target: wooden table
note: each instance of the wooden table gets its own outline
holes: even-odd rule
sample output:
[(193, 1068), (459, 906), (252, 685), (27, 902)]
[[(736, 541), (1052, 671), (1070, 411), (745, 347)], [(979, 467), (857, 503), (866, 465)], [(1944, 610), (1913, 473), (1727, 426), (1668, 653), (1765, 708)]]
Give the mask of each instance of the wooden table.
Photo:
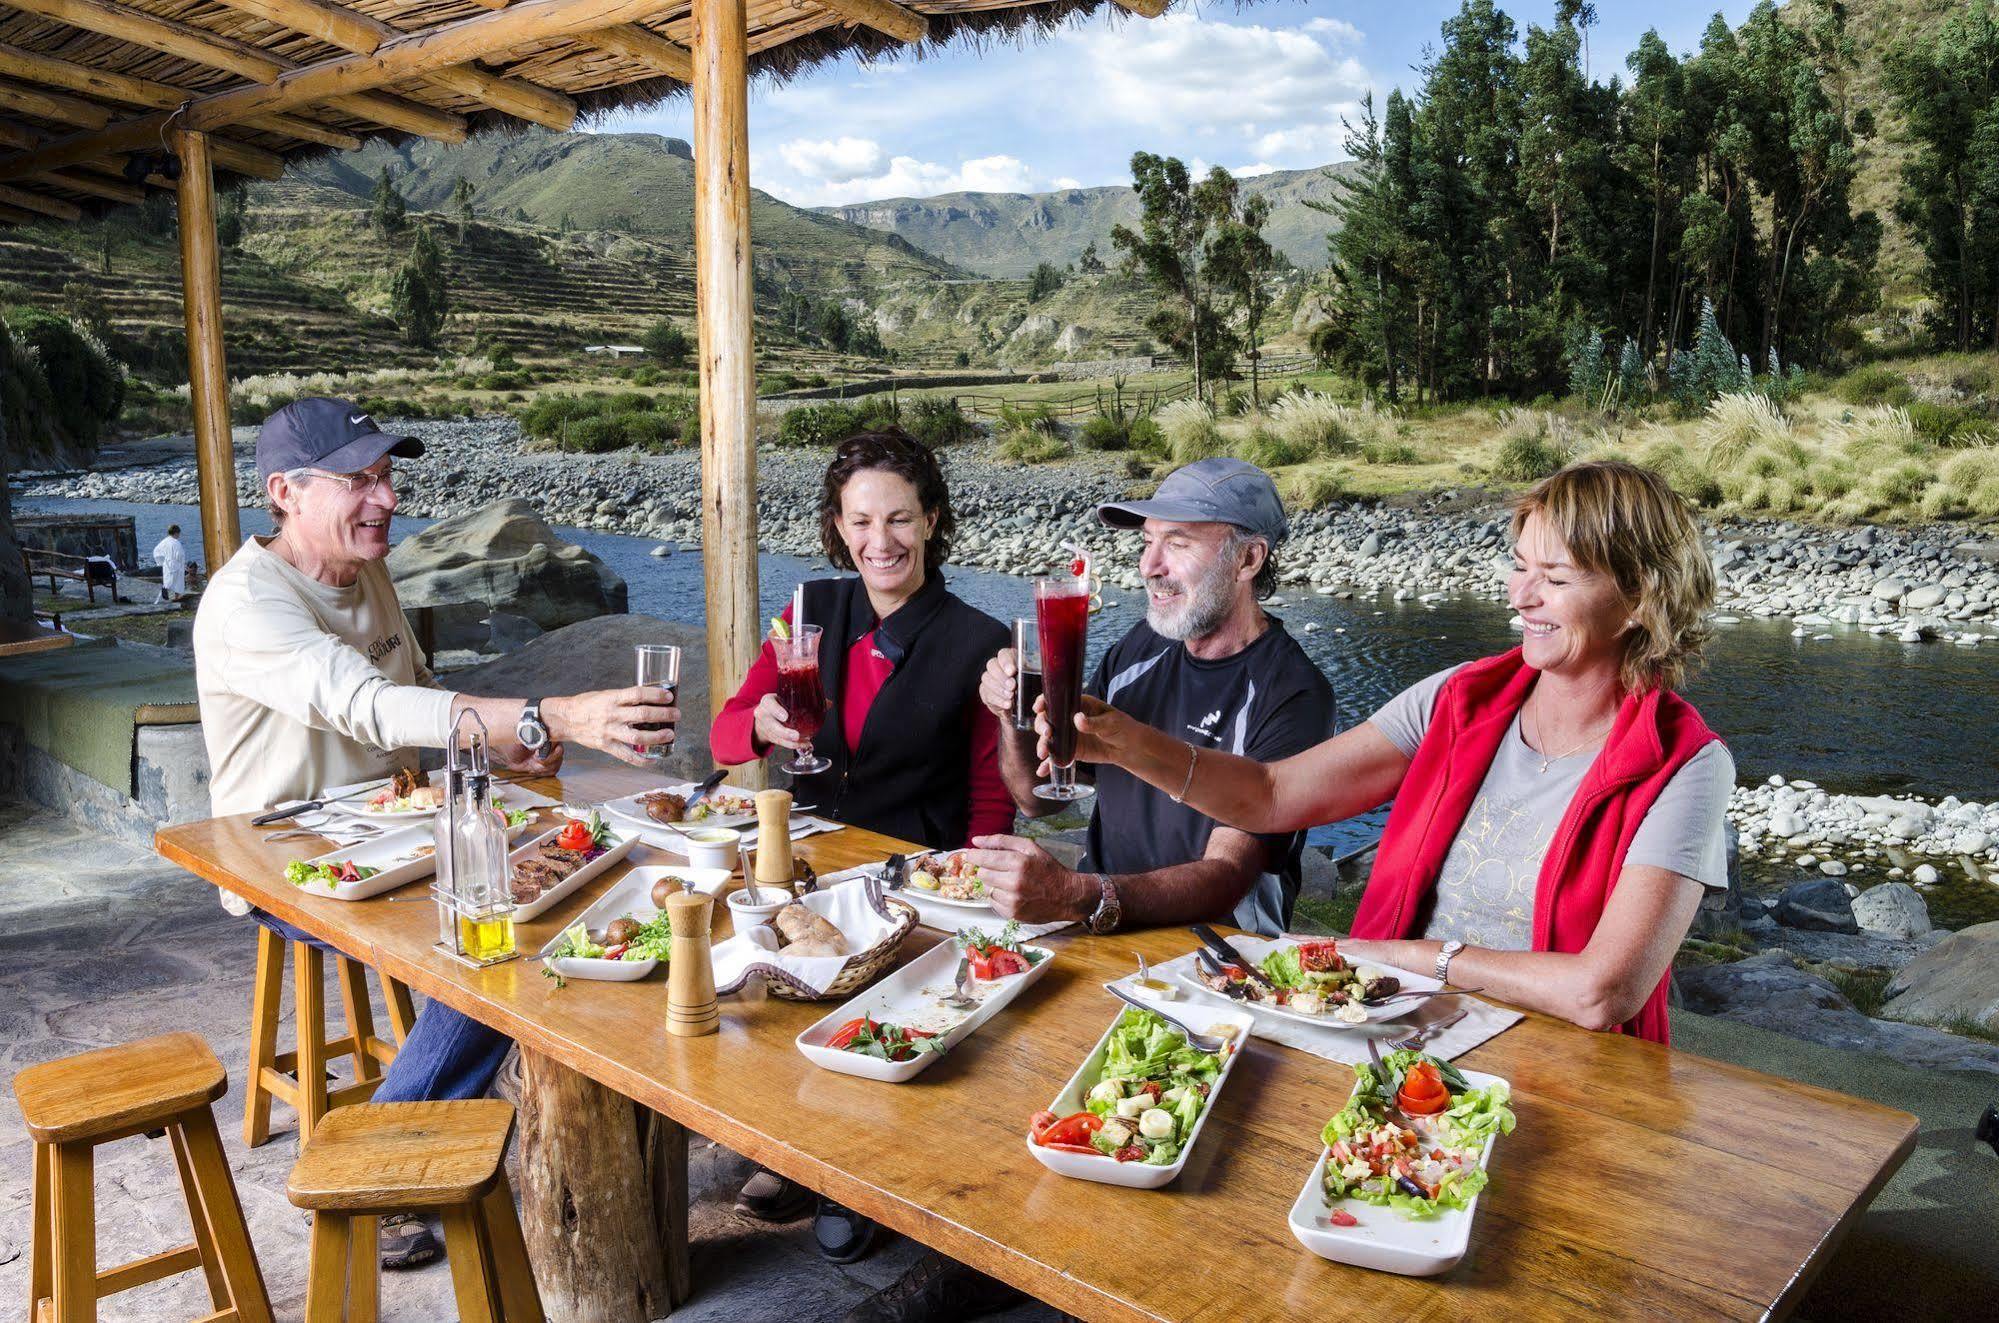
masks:
[[(881, 1084), (819, 1070), (791, 1042), (827, 1005), (724, 999), (719, 1034), (686, 1040), (666, 1035), (664, 974), (633, 984), (553, 983), (528, 959), (475, 972), (433, 951), (437, 921), (429, 904), (346, 903), (304, 895), (281, 881), (281, 863), (310, 841), (270, 847), (242, 816), (162, 830), (159, 853), (441, 1001), (518, 1038), (531, 1062), (556, 1063), (1066, 1311), (1090, 1320), (1222, 1320), (1317, 1317), (1344, 1299), (1371, 1318), (1547, 1317), (1748, 1318), (1789, 1311), (1837, 1243), (1914, 1146), (1916, 1118), (1874, 1104), (1611, 1034), (1593, 1034), (1537, 1013), (1459, 1060), (1512, 1081), (1519, 1128), (1496, 1146), (1465, 1262), (1439, 1279), (1404, 1278), (1328, 1263), (1297, 1246), (1286, 1213), (1319, 1153), (1318, 1131), (1352, 1087), (1349, 1068), (1260, 1040), (1251, 1041), (1180, 1180), (1160, 1192), (1135, 1191), (1062, 1178), (1040, 1167), (1024, 1147), (1025, 1126), (1076, 1067), (1118, 1009), (1099, 984), (1131, 970), (1134, 949), (1160, 962), (1190, 945), (1182, 931), (1048, 937), (1059, 962), (1008, 1011), (906, 1087)], [(852, 829), (799, 842), (798, 852), (823, 871), (881, 857), (897, 843)], [(519, 931), (521, 949), (533, 952), (603, 890), (594, 884)], [(576, 768), (562, 780), (570, 798), (630, 792), (635, 773)], [(941, 937), (919, 928), (906, 947), (913, 956)], [(536, 1260), (544, 1284), (565, 1266)]]

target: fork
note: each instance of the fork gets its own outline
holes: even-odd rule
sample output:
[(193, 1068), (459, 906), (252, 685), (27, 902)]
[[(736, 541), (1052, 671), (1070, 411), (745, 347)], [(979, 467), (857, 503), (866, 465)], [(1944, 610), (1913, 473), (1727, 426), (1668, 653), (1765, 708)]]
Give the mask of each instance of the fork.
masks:
[(1464, 1018), (1469, 1012), (1465, 1010), (1460, 1010), (1455, 1014), (1418, 1030), (1400, 1039), (1390, 1040), (1389, 1045), (1392, 1050), (1415, 1050)]
[(953, 991), (950, 995), (940, 998), (940, 1004), (953, 1009), (966, 1010), (976, 1009), (980, 1003), (968, 995), (971, 976), (969, 957), (961, 957), (958, 966)]
[(1210, 1053), (1220, 1053), (1230, 1040), (1196, 1032), (1181, 1021), (1162, 1011), (1156, 1006), (1135, 998), (1113, 983), (1105, 983), (1104, 988), (1122, 1001), (1134, 1008), (1151, 1013), (1181, 1032), (1185, 1037), (1188, 1045), (1198, 1051)]

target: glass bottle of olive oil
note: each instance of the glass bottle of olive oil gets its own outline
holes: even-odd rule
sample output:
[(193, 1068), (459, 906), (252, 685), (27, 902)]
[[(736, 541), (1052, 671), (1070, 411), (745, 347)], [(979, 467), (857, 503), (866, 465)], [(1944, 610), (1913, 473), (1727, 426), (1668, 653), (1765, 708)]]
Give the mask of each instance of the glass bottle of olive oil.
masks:
[(512, 914), (514, 906), (508, 879), (507, 846), (492, 805), (490, 776), (478, 767), (468, 776), (466, 797), (454, 824), (455, 888), (458, 901), (457, 916), (459, 951), (466, 960), (483, 965), (515, 958), (517, 951)]

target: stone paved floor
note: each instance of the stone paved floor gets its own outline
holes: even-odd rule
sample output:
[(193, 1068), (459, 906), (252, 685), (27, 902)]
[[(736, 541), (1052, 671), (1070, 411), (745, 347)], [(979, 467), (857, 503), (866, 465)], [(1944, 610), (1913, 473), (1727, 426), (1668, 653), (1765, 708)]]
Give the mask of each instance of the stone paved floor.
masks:
[[(247, 1054), (246, 1027), (255, 950), (246, 922), (223, 913), (210, 886), (149, 854), (97, 838), (58, 814), (0, 802), (0, 1075), (9, 1080), (21, 1067), (91, 1048), (189, 1026), (204, 1034), (231, 1075), (232, 1091), (217, 1105), (217, 1116), (276, 1314), (290, 1321), (302, 1316), (309, 1225), (283, 1194), (294, 1153), (288, 1108), (273, 1109), (279, 1132), (257, 1150), (241, 1144), (241, 1086)], [(733, 1192), (751, 1169), (745, 1161), (717, 1145), (698, 1140), (692, 1156), (694, 1298), (674, 1319), (702, 1323), (781, 1319), (794, 1323), (835, 1320), (871, 1290), (893, 1281), (917, 1256), (920, 1247), (894, 1236), (862, 1263), (841, 1269), (817, 1257), (807, 1221), (772, 1229), (733, 1214)], [(139, 1257), (188, 1240), (185, 1214), (165, 1142), (131, 1139), (99, 1149), (97, 1191), (101, 1264)], [(0, 1301), (19, 1302), (27, 1293), (31, 1150), (10, 1087), (0, 1094)], [(447, 1267), (441, 1263), (383, 1280), (383, 1320), (413, 1323), (455, 1318)], [(107, 1320), (188, 1319), (210, 1309), (196, 1273), (113, 1298), (103, 1310)], [(995, 1316), (1004, 1323), (1047, 1323), (1062, 1316), (1038, 1305)]]

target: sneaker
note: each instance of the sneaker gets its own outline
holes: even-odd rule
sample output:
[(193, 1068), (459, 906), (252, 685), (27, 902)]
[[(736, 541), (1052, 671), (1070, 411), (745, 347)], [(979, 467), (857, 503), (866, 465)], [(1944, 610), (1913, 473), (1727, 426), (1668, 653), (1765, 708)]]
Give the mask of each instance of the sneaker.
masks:
[(830, 1200), (820, 1198), (814, 1218), (813, 1231), (821, 1256), (830, 1262), (838, 1264), (850, 1264), (864, 1257), (873, 1245), (878, 1226), (874, 1221)]
[(933, 1251), (922, 1256), (894, 1283), (863, 1300), (845, 1315), (841, 1323), (948, 1323), (980, 1317), (1026, 1302), (1027, 1297), (1020, 1291)]
[(434, 1234), (423, 1219), (413, 1214), (402, 1213), (385, 1216), (381, 1221), (378, 1245), (380, 1267), (386, 1271), (410, 1270), (427, 1264), (442, 1256), (442, 1248)]
[(771, 1171), (759, 1168), (740, 1189), (734, 1206), (738, 1213), (766, 1222), (787, 1222), (795, 1220), (806, 1212), (814, 1196), (806, 1188)]

